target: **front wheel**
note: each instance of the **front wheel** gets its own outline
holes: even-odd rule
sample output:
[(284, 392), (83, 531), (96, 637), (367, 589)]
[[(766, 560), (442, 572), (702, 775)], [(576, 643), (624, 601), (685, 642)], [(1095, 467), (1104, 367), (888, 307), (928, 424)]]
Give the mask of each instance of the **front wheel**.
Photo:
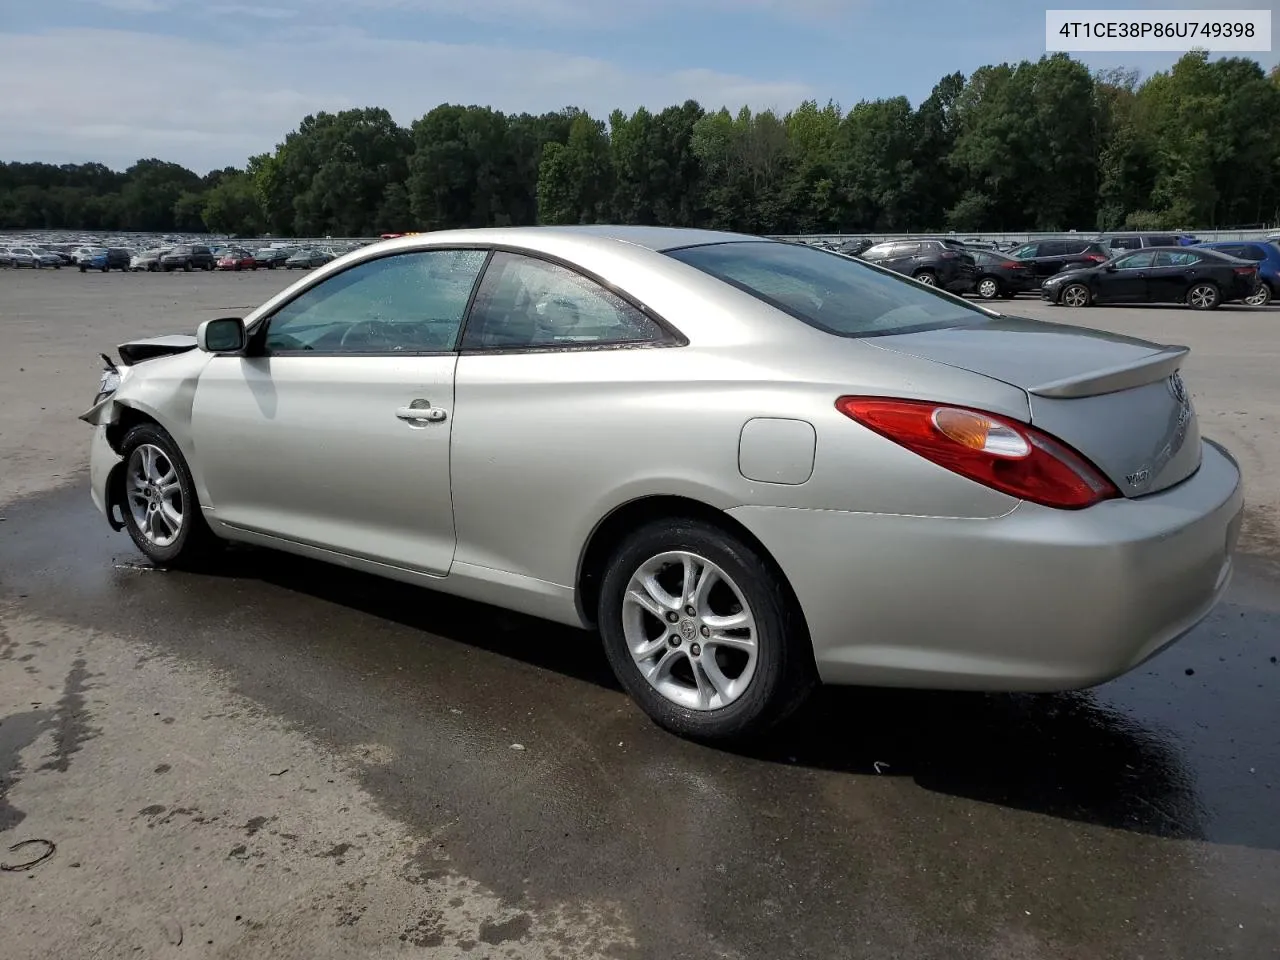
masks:
[(733, 535), (700, 520), (674, 519), (654, 522), (636, 531), (618, 549), (604, 574), (599, 609), (599, 628), (612, 669), (626, 690), (657, 724), (677, 734), (699, 740), (724, 740), (759, 734), (781, 721), (801, 703), (818, 681), (811, 646), (801, 618), (778, 572), (762, 555)]
[(1217, 286), (1208, 282), (1194, 284), (1188, 291), (1186, 297), (1186, 304), (1195, 310), (1209, 310), (1216, 309), (1220, 302), (1220, 296)]
[(1273, 295), (1269, 285), (1263, 281), (1256, 291), (1244, 300), (1245, 305), (1259, 307), (1266, 306), (1271, 302)]
[(1089, 289), (1084, 284), (1074, 283), (1069, 285), (1061, 292), (1060, 303), (1070, 307), (1084, 307), (1089, 305), (1091, 301), (1091, 295)]
[(191, 568), (206, 558), (219, 543), (202, 516), (190, 471), (174, 440), (164, 429), (155, 424), (145, 423), (134, 427), (126, 435), (120, 448), (124, 461), (124, 514), (126, 527), (136, 546), (156, 565)]
[(992, 300), (998, 298), (1001, 294), (1001, 286), (998, 280), (991, 277), (984, 277), (977, 283), (976, 290), (978, 296), (985, 300)]
[(922, 284), (929, 286), (937, 286), (937, 278), (935, 274), (929, 271), (923, 271), (915, 275), (915, 279)]

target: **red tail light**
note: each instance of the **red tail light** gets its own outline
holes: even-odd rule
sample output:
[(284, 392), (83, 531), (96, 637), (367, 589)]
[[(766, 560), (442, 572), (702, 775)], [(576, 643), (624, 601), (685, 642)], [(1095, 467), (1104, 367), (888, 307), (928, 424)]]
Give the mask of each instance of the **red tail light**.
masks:
[(1243, 266), (1241, 267), (1234, 267), (1234, 273), (1245, 275), (1257, 273), (1257, 267), (1251, 267)]
[(1007, 261), (999, 265), (1002, 269), (1016, 270), (1023, 270), (1027, 268), (1026, 265), (1015, 261)]
[(1106, 262), (1108, 258), (1104, 255), (1091, 253), (1086, 255), (1083, 259), (1085, 259), (1095, 263), (1099, 263)]
[(1006, 494), (1046, 506), (1064, 509), (1081, 509), (1121, 495), (1117, 488), (1083, 457), (1050, 436), (1023, 423), (984, 412), (923, 401), (870, 397), (846, 396), (835, 401), (839, 411), (862, 425), (940, 466)]

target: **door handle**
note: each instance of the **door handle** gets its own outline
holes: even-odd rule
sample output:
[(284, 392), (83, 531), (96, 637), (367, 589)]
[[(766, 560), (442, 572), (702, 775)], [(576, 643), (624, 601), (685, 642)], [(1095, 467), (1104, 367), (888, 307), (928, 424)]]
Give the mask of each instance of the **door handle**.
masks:
[(395, 413), (396, 417), (405, 421), (418, 422), (439, 422), (447, 419), (447, 411), (442, 408), (427, 406), (418, 407), (410, 406), (398, 408)]

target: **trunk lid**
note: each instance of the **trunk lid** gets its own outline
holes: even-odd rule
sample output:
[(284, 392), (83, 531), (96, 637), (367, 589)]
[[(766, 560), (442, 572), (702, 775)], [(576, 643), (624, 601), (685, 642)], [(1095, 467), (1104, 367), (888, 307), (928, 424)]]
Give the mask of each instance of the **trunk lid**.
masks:
[(1193, 474), (1200, 466), (1201, 448), (1197, 419), (1179, 372), (1189, 348), (1165, 346), (1112, 333), (1018, 318), (1002, 317), (981, 325), (878, 337), (872, 342), (882, 348), (963, 369), (1021, 388), (1028, 394), (1032, 424), (1070, 445), (1096, 465), (1129, 498), (1164, 490)]

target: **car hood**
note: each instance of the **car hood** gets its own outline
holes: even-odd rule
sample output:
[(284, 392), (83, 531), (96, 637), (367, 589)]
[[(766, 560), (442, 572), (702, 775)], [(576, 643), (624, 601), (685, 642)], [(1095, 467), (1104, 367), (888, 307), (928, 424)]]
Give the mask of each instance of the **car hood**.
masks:
[(198, 347), (195, 336), (176, 334), (131, 340), (117, 346), (117, 350), (122, 362), (127, 366), (143, 361), (190, 351)]

